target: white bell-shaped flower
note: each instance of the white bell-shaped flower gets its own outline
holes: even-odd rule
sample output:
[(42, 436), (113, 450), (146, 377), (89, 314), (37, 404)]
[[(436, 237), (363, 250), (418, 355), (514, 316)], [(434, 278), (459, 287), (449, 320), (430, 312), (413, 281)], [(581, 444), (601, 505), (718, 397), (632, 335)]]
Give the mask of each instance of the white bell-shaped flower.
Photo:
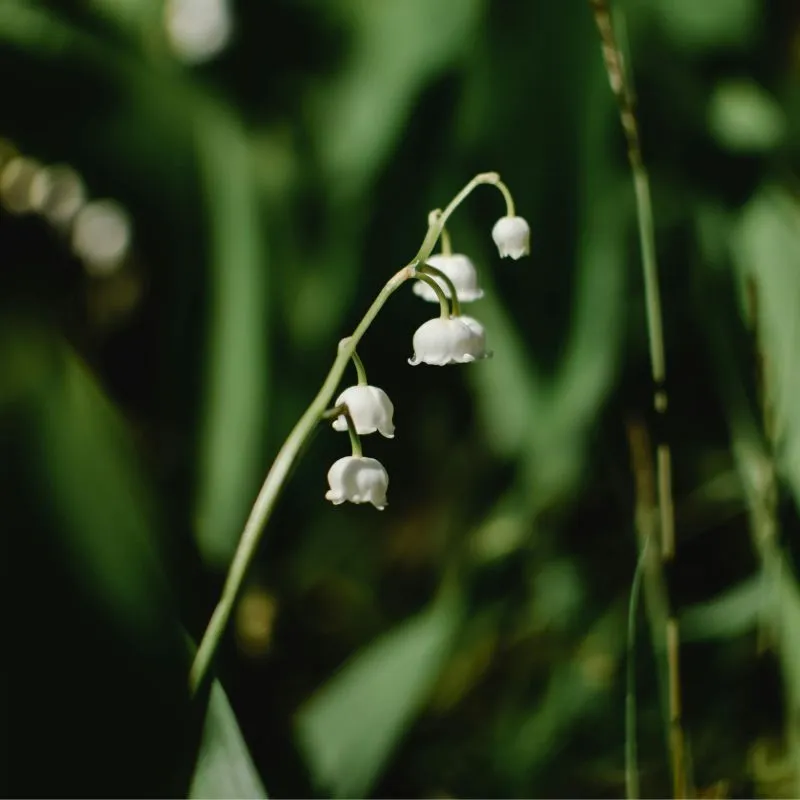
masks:
[(474, 319), (462, 316), (448, 319), (436, 318), (428, 321), (418, 328), (413, 337), (414, 355), (408, 362), (412, 365), (423, 363), (434, 365), (443, 365), (453, 363), (466, 363), (490, 356), (485, 346), (485, 333), (482, 326)]
[(459, 318), (472, 332), (474, 339), (474, 346), (476, 351), (481, 354), (475, 358), (487, 358), (492, 356), (492, 351), (486, 349), (486, 338), (485, 329), (483, 325), (475, 319), (462, 314)]
[(332, 465), (328, 473), (328, 481), (330, 488), (324, 497), (337, 505), (345, 502), (360, 503), (371, 503), (379, 510), (383, 510), (387, 504), (388, 474), (382, 465), (376, 459), (360, 456), (348, 456), (339, 459)]
[[(377, 431), (387, 438), (393, 438), (394, 434), (393, 414), (394, 408), (392, 403), (384, 391), (380, 388), (368, 385), (360, 385), (347, 388), (340, 394), (335, 403), (336, 406), (346, 404), (358, 435), (367, 435)], [(338, 431), (347, 431), (347, 421), (344, 415), (340, 415), (333, 421), (333, 428)]]
[[(482, 298), (484, 293), (478, 284), (477, 271), (472, 261), (467, 256), (460, 254), (437, 254), (429, 257), (426, 262), (448, 276), (456, 289), (458, 300), (462, 302), (471, 302)], [(413, 292), (428, 302), (438, 302), (438, 298), (434, 290), (425, 281), (415, 281), (413, 288)], [(446, 296), (450, 297), (449, 286), (438, 277), (434, 275), (431, 276), (441, 286)]]
[(525, 219), (518, 216), (504, 216), (495, 223), (492, 232), (492, 237), (498, 248), (501, 257), (510, 257), (515, 260), (529, 253), (530, 228)]

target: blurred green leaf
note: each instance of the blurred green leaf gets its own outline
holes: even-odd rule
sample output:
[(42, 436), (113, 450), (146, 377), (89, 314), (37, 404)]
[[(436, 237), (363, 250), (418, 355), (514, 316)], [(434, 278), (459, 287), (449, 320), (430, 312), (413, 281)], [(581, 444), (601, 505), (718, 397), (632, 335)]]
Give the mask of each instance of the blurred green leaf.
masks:
[[(195, 137), (201, 174), (205, 183), (212, 254), (211, 283), (206, 364), (206, 392), (197, 495), (198, 544), (206, 560), (218, 566), (228, 563), (258, 486), (262, 432), (266, 394), (268, 289), (251, 142), (236, 112), (184, 80), (178, 72), (165, 72), (107, 46), (105, 42), (42, 9), (9, 0), (0, 10), (0, 34), (53, 56), (67, 47), (93, 63), (112, 67), (135, 96), (146, 104), (147, 111), (163, 123), (165, 118)], [(124, 13), (144, 13), (146, 7), (133, 4)]]
[(791, 563), (779, 544), (774, 467), (756, 431), (755, 422), (749, 416), (740, 400), (733, 397), (731, 426), (734, 452), (746, 492), (750, 513), (751, 536), (762, 565), (764, 612), (762, 621), (765, 631), (774, 643), (774, 648), (781, 665), (784, 688), (784, 715), (789, 759), (792, 763), (790, 792), (796, 793), (800, 787), (800, 591)]
[(99, 14), (141, 43), (145, 43), (159, 37), (162, 31), (165, 0), (89, 0), (93, 9)]
[[(17, 383), (3, 412), (3, 441), (16, 454), (14, 470), (3, 473), (5, 542), (14, 552), (9, 563), (24, 564), (29, 572), (13, 612), (14, 624), (11, 649), (22, 664), (14, 676), (15, 782), (26, 791), (43, 796), (105, 796), (118, 794), (122, 775), (126, 790), (137, 796), (169, 796), (185, 790), (191, 765), (192, 715), (187, 688), (189, 660), (175, 602), (162, 561), (159, 514), (127, 426), (85, 365), (62, 340), (37, 324), (5, 318), (0, 326), (0, 377), (4, 386)], [(15, 370), (27, 360), (29, 370)], [(47, 769), (31, 770), (37, 764), (47, 764)]]
[[(99, 607), (109, 610), (142, 650), (145, 646), (160, 658), (173, 649), (173, 674), (180, 682), (164, 689), (174, 694), (166, 703), (160, 699), (162, 708), (188, 706), (186, 679), (189, 664), (183, 636), (152, 535), (158, 528), (151, 497), (136, 466), (136, 458), (123, 421), (83, 365), (64, 346), (56, 346), (54, 353), (43, 347), (44, 341), (26, 336), (19, 341), (30, 341), (35, 349), (28, 348), (29, 359), (43, 359), (57, 366), (55, 377), (38, 384), (40, 415), (39, 439), (44, 483), (50, 490), (58, 518), (63, 521), (71, 567), (94, 589)], [(216, 681), (212, 687), (189, 796), (193, 798), (263, 798), (267, 796), (253, 765), (222, 687)], [(164, 754), (164, 761), (174, 761), (176, 778), (180, 773), (179, 763), (184, 756), (184, 744), (176, 740), (173, 752)], [(7, 343), (0, 351), (7, 354), (11, 348)], [(62, 357), (60, 364), (52, 358), (55, 353)], [(132, 686), (121, 690), (135, 692)]]
[(765, 606), (765, 585), (762, 577), (756, 576), (743, 582), (710, 601), (692, 605), (682, 612), (680, 618), (681, 639), (685, 642), (741, 636), (753, 630), (762, 617)]
[[(624, 609), (620, 606), (609, 609), (593, 625), (572, 659), (558, 668), (550, 678), (541, 696), (530, 710), (524, 707), (509, 712), (504, 725), (498, 726), (496, 744), (500, 767), (515, 783), (516, 791), (527, 797), (525, 788), (535, 774), (545, 767), (558, 750), (574, 724), (608, 700), (608, 691), (614, 673), (617, 669), (625, 641)], [(620, 730), (622, 726), (622, 712), (620, 708)]]
[(401, 624), (355, 655), (299, 712), (296, 727), (298, 741), (317, 785), (335, 797), (366, 797), (396, 746), (427, 698), (450, 651), (461, 620), (460, 600), (454, 592), (445, 591), (428, 609)]
[(197, 761), (188, 793), (189, 800), (219, 800), (261, 798), (268, 797), (242, 737), (236, 718), (225, 693), (219, 681), (214, 681), (211, 688)]
[(494, 288), (490, 270), (486, 270), (480, 281), (486, 294), (481, 302), (480, 319), (490, 333), (493, 356), (480, 364), (480, 369), (470, 370), (467, 375), (476, 391), (478, 405), (489, 444), (495, 453), (507, 457), (518, 456), (531, 441), (531, 419), (540, 419), (545, 412), (546, 388), (544, 379), (530, 357), (509, 313)]
[(339, 0), (334, 6), (336, 15), (345, 20), (352, 31), (353, 41), (350, 60), (344, 71), (318, 97), (313, 112), (315, 122), (312, 130), (318, 138), (317, 144), (335, 196), (357, 195), (387, 156), (401, 134), (414, 97), (424, 82), (447, 67), (459, 56), (468, 55), (470, 36), (480, 17), (483, 0), (440, 0), (434, 4), (427, 0)]
[(197, 535), (202, 554), (212, 564), (223, 567), (231, 557), (257, 490), (265, 413), (268, 348), (267, 334), (268, 287), (257, 196), (246, 135), (236, 115), (220, 104), (206, 103), (195, 120), (200, 163), (206, 188), (212, 255), (203, 433), (197, 501)]
[[(609, 123), (618, 124), (612, 113), (604, 114), (598, 96), (611, 113), (610, 98), (586, 88), (584, 113), (587, 121), (581, 128), (582, 146), (576, 156), (586, 161), (582, 176), (576, 287), (572, 324), (561, 365), (552, 379), (545, 381), (529, 358), (507, 310), (492, 287), (488, 272), (482, 278), (487, 294), (481, 305), (481, 318), (490, 332), (494, 358), (469, 373), (477, 392), (478, 401), (490, 445), (501, 455), (522, 457), (529, 478), (535, 474), (536, 493), (526, 492), (528, 499), (566, 492), (581, 472), (586, 440), (599, 408), (611, 391), (620, 361), (624, 330), (624, 290), (626, 239), (632, 219), (632, 190), (628, 175), (620, 176), (604, 157)], [(586, 87), (600, 86), (605, 79), (598, 63)], [(540, 264), (533, 269), (549, 269), (552, 265)]]
[(778, 468), (789, 484), (794, 494), (796, 505), (800, 508), (800, 360), (800, 234), (800, 206), (786, 193), (776, 188), (770, 188), (759, 193), (746, 207), (732, 243), (733, 254), (742, 279), (753, 278), (757, 289), (758, 325), (759, 344), (766, 359), (766, 374), (767, 400), (773, 420)]
[(755, 152), (767, 150), (779, 145), (787, 130), (787, 120), (781, 107), (766, 91), (753, 81), (741, 79), (723, 82), (715, 88), (709, 103), (708, 123), (712, 133), (722, 146), (734, 152)]
[(696, 49), (741, 45), (748, 43), (758, 33), (759, 5), (755, 0), (669, 0), (658, 0), (655, 8), (663, 28), (679, 45)]
[(323, 252), (309, 257), (308, 250), (293, 257), (304, 266), (292, 280), (290, 326), (298, 348), (319, 347), (321, 343), (341, 334), (338, 328), (357, 287), (366, 222), (370, 219), (368, 194), (372, 182), (402, 137), (416, 98), (426, 84), (469, 53), (469, 40), (479, 21), (484, 0), (440, 0), (435, 4), (424, 0), (336, 0), (327, 13), (337, 18), (352, 40), (345, 66), (309, 96), (310, 129), (325, 176), (322, 186), (329, 199), (329, 237)]
[(154, 536), (157, 529), (154, 508), (124, 423), (84, 365), (66, 347), (62, 347), (56, 380), (44, 385), (38, 401), (41, 410), (39, 436), (41, 461), (44, 477), (68, 536), (65, 540), (74, 564), (97, 593), (99, 601), (111, 607), (117, 620), (123, 622), (142, 639), (181, 639), (182, 634), (176, 618), (164, 613), (166, 608), (174, 612), (169, 599), (167, 577), (163, 571)]
[(0, 6), (0, 36), (3, 40), (22, 46), (46, 52), (50, 55), (56, 55), (74, 44), (74, 38), (69, 27), (59, 23), (49, 14), (34, 3), (27, 3), (20, 0), (5, 0)]

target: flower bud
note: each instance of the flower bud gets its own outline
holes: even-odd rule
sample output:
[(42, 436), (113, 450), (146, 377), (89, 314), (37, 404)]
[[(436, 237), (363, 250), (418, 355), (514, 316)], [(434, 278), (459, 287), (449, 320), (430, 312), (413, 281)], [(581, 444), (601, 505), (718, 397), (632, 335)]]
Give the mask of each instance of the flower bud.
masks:
[(348, 502), (359, 504), (364, 503), (371, 503), (379, 510), (383, 510), (387, 504), (386, 495), (388, 487), (388, 474), (382, 465), (376, 459), (360, 456), (348, 456), (339, 459), (332, 465), (328, 473), (328, 482), (330, 487), (325, 497), (336, 505)]
[(443, 365), (453, 363), (466, 363), (487, 357), (491, 354), (486, 351), (484, 330), (480, 323), (468, 317), (456, 317), (451, 319), (436, 318), (424, 323), (415, 333), (413, 338), (414, 356), (408, 361), (412, 365), (426, 363), (432, 365)]
[(504, 216), (495, 223), (492, 232), (492, 237), (498, 248), (501, 257), (510, 257), (515, 260), (529, 253), (530, 228), (525, 219), (518, 216)]
[[(484, 293), (478, 284), (477, 271), (473, 263), (467, 256), (460, 254), (439, 254), (430, 256), (425, 262), (446, 274), (453, 283), (457, 293), (458, 300), (462, 302), (471, 302), (482, 298)], [(415, 281), (413, 288), (413, 292), (428, 302), (438, 302), (437, 296), (433, 289), (423, 281)], [(431, 277), (441, 286), (446, 296), (450, 298), (450, 289), (439, 277), (432, 275)]]
[[(377, 387), (366, 385), (351, 386), (343, 391), (336, 400), (335, 405), (346, 405), (353, 421), (356, 432), (360, 435), (367, 435), (377, 431), (387, 438), (393, 438), (394, 434), (393, 414), (394, 408), (392, 403), (384, 391)], [(347, 431), (347, 421), (344, 415), (340, 415), (333, 421), (333, 428), (337, 431)]]

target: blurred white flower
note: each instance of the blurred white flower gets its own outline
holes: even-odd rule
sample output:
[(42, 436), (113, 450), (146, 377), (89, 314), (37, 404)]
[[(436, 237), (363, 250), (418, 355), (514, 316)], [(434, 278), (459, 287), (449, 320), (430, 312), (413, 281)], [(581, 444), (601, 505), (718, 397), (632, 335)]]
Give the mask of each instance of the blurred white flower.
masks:
[(483, 327), (474, 319), (462, 316), (448, 319), (436, 318), (428, 321), (418, 328), (413, 337), (414, 355), (408, 362), (412, 365), (423, 363), (434, 365), (443, 365), (453, 363), (466, 363), (490, 356), (485, 346), (485, 333)]
[(78, 213), (74, 220), (72, 232), (72, 244), (75, 254), (83, 260), (87, 272), (94, 275), (108, 275), (120, 266), (129, 248), (131, 236), (131, 226), (127, 212), (117, 203), (111, 200), (99, 200), (87, 203)]
[(81, 176), (69, 166), (59, 165), (40, 170), (33, 178), (30, 190), (31, 204), (52, 224), (63, 229), (69, 225), (86, 202), (86, 190)]
[[(387, 438), (393, 438), (394, 434), (393, 414), (394, 408), (392, 403), (384, 391), (377, 387), (366, 385), (351, 386), (340, 394), (334, 405), (346, 404), (358, 435), (370, 434), (377, 431)], [(333, 421), (333, 428), (338, 431), (347, 431), (347, 421), (344, 415), (340, 415)]]
[[(482, 298), (484, 293), (478, 284), (477, 271), (473, 263), (467, 256), (460, 254), (438, 254), (428, 257), (427, 263), (443, 272), (452, 281), (457, 293), (458, 300), (462, 302), (471, 302)], [(414, 281), (413, 292), (428, 302), (439, 302), (434, 290), (423, 281)], [(432, 275), (431, 277), (441, 286), (446, 296), (450, 297), (449, 287), (438, 276)]]
[(31, 187), (36, 176), (42, 169), (41, 164), (33, 159), (22, 156), (15, 156), (4, 165), (0, 174), (0, 199), (4, 207), (10, 212), (16, 214), (25, 214), (35, 210), (35, 206), (32, 200)]
[(339, 459), (331, 467), (328, 473), (328, 482), (330, 487), (325, 497), (336, 505), (346, 502), (359, 503), (371, 503), (379, 510), (383, 510), (387, 504), (386, 495), (388, 487), (388, 474), (382, 465), (376, 459), (360, 456), (348, 456)]
[(164, 9), (166, 30), (169, 41), (176, 55), (183, 60), (190, 63), (198, 63), (208, 60), (219, 53), (228, 43), (231, 37), (233, 25), (232, 16), (228, 0), (166, 0)]
[(501, 257), (510, 257), (515, 260), (529, 253), (530, 228), (525, 219), (518, 216), (504, 216), (495, 223), (492, 232), (492, 237), (498, 248)]

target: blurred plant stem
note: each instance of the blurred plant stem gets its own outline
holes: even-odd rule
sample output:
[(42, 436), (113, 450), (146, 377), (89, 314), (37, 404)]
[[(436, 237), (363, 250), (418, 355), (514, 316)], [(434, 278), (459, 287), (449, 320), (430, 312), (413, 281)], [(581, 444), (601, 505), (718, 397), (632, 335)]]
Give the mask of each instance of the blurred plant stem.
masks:
[(639, 796), (638, 751), (636, 734), (637, 720), (635, 665), (635, 650), (639, 595), (647, 561), (650, 539), (646, 538), (640, 552), (631, 586), (628, 612), (626, 681), (625, 757), (626, 761), (625, 776), (627, 797), (634, 798)]
[[(633, 178), (644, 282), (654, 406), (662, 427), (668, 404), (666, 386), (666, 364), (652, 206), (648, 175), (644, 165), (638, 125), (635, 113), (635, 97), (615, 35), (608, 0), (588, 0), (601, 38), (603, 58), (610, 85), (618, 104), (620, 121), (626, 138), (628, 158)], [(687, 797), (687, 780), (680, 694), (680, 680), (677, 621), (669, 611), (665, 600), (667, 610), (662, 633), (665, 638), (665, 646), (657, 649), (666, 656), (669, 727), (668, 737), (672, 764), (673, 792), (675, 797)], [(664, 565), (672, 561), (675, 555), (674, 513), (672, 498), (671, 457), (668, 443), (660, 442), (656, 449), (656, 466), (661, 558)], [(639, 548), (645, 547), (650, 537), (640, 537)], [(639, 783), (628, 778), (628, 791)], [(636, 764), (628, 764), (625, 771), (636, 770)], [(635, 748), (628, 747), (626, 752), (635, 754)], [(650, 613), (651, 626), (656, 618)], [(658, 581), (663, 583), (663, 574)]]
[(318, 423), (327, 415), (328, 407), (347, 366), (354, 356), (357, 346), (388, 299), (406, 280), (415, 278), (428, 281), (441, 297), (443, 317), (446, 309), (449, 316), (449, 307), (440, 286), (430, 277), (422, 273), (425, 260), (430, 256), (448, 219), (476, 187), (482, 184), (493, 184), (503, 193), (509, 213), (513, 213), (513, 202), (509, 191), (495, 172), (478, 174), (456, 195), (441, 214), (432, 219), (417, 255), (388, 281), (373, 302), (351, 336), (341, 340), (337, 356), (320, 390), (282, 445), (266, 477), (248, 518), (231, 563), (219, 601), (215, 608), (199, 646), (189, 674), (190, 691), (193, 696), (203, 684), (232, 612), (246, 574), (259, 544), (263, 530), (275, 506), (278, 496), (299, 453)]

